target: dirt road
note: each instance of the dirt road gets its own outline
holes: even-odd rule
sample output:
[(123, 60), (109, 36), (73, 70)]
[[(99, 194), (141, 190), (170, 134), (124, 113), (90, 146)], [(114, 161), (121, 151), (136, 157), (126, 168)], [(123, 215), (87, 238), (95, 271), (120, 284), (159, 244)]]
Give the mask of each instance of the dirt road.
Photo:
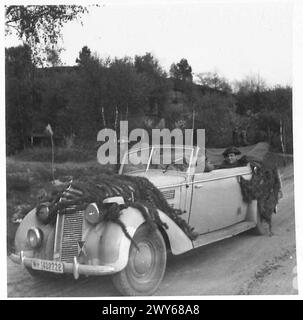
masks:
[[(274, 236), (254, 236), (247, 233), (210, 245), (206, 246), (180, 256), (176, 256), (169, 259), (165, 277), (156, 295), (161, 296), (189, 296), (212, 295), (256, 295), (298, 294), (294, 286), (296, 259), (295, 232), (293, 171), (291, 165), (282, 172), (284, 198), (280, 200), (278, 213), (273, 218), (273, 226)], [(109, 277), (93, 278), (84, 278), (77, 281), (71, 278), (55, 279), (33, 279), (22, 266), (15, 264), (8, 259), (7, 264), (8, 279), (7, 290), (8, 297), (90, 297), (117, 296), (118, 294), (112, 285)]]

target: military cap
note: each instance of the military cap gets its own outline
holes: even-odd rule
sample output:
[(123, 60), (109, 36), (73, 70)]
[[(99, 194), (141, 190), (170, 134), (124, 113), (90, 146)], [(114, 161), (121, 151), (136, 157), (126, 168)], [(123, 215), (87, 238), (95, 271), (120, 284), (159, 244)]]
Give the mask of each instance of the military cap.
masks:
[(235, 153), (233, 154), (237, 155), (241, 154), (240, 150), (233, 146), (231, 147), (230, 147), (226, 149), (225, 150), (222, 154), (224, 157), (231, 153)]

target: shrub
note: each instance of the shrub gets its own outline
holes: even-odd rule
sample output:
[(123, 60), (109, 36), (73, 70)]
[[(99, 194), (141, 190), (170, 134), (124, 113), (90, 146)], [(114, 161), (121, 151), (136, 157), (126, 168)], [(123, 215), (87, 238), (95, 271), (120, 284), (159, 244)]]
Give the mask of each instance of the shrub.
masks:
[(29, 190), (30, 188), (30, 181), (28, 175), (24, 173), (16, 173), (12, 174), (12, 173), (7, 175), (7, 190), (10, 191), (14, 190), (15, 191), (20, 191), (24, 192)]
[[(95, 150), (87, 150), (80, 148), (63, 148), (59, 147), (54, 149), (54, 159), (55, 163), (72, 162), (84, 162), (96, 159), (97, 153)], [(48, 162), (51, 162), (52, 156), (52, 152), (51, 148), (40, 147), (38, 148), (29, 148), (19, 153), (14, 157), (17, 159), (23, 161)]]

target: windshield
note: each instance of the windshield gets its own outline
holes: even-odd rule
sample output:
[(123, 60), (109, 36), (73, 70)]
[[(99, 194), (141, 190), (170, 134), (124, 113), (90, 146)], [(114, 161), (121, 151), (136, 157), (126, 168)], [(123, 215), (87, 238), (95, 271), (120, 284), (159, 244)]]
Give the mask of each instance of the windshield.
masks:
[(172, 171), (176, 171), (187, 172), (190, 163), (193, 156), (193, 147), (173, 146), (152, 146), (154, 147), (143, 148), (129, 151), (124, 157), (123, 162), (121, 166), (120, 173), (125, 174), (132, 172), (138, 172), (156, 170), (162, 170), (162, 172)]

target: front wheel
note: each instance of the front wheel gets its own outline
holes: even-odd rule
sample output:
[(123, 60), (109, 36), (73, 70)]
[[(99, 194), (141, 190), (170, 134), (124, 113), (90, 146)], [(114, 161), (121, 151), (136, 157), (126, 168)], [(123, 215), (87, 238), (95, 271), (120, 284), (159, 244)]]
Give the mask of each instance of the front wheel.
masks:
[(140, 295), (152, 295), (158, 288), (163, 278), (166, 266), (166, 246), (163, 237), (158, 229), (152, 231), (149, 226), (145, 223), (138, 228), (133, 238), (137, 246), (137, 247), (132, 243), (130, 247), (128, 263), (124, 269), (111, 277), (114, 285), (122, 295), (131, 295), (135, 296)]

